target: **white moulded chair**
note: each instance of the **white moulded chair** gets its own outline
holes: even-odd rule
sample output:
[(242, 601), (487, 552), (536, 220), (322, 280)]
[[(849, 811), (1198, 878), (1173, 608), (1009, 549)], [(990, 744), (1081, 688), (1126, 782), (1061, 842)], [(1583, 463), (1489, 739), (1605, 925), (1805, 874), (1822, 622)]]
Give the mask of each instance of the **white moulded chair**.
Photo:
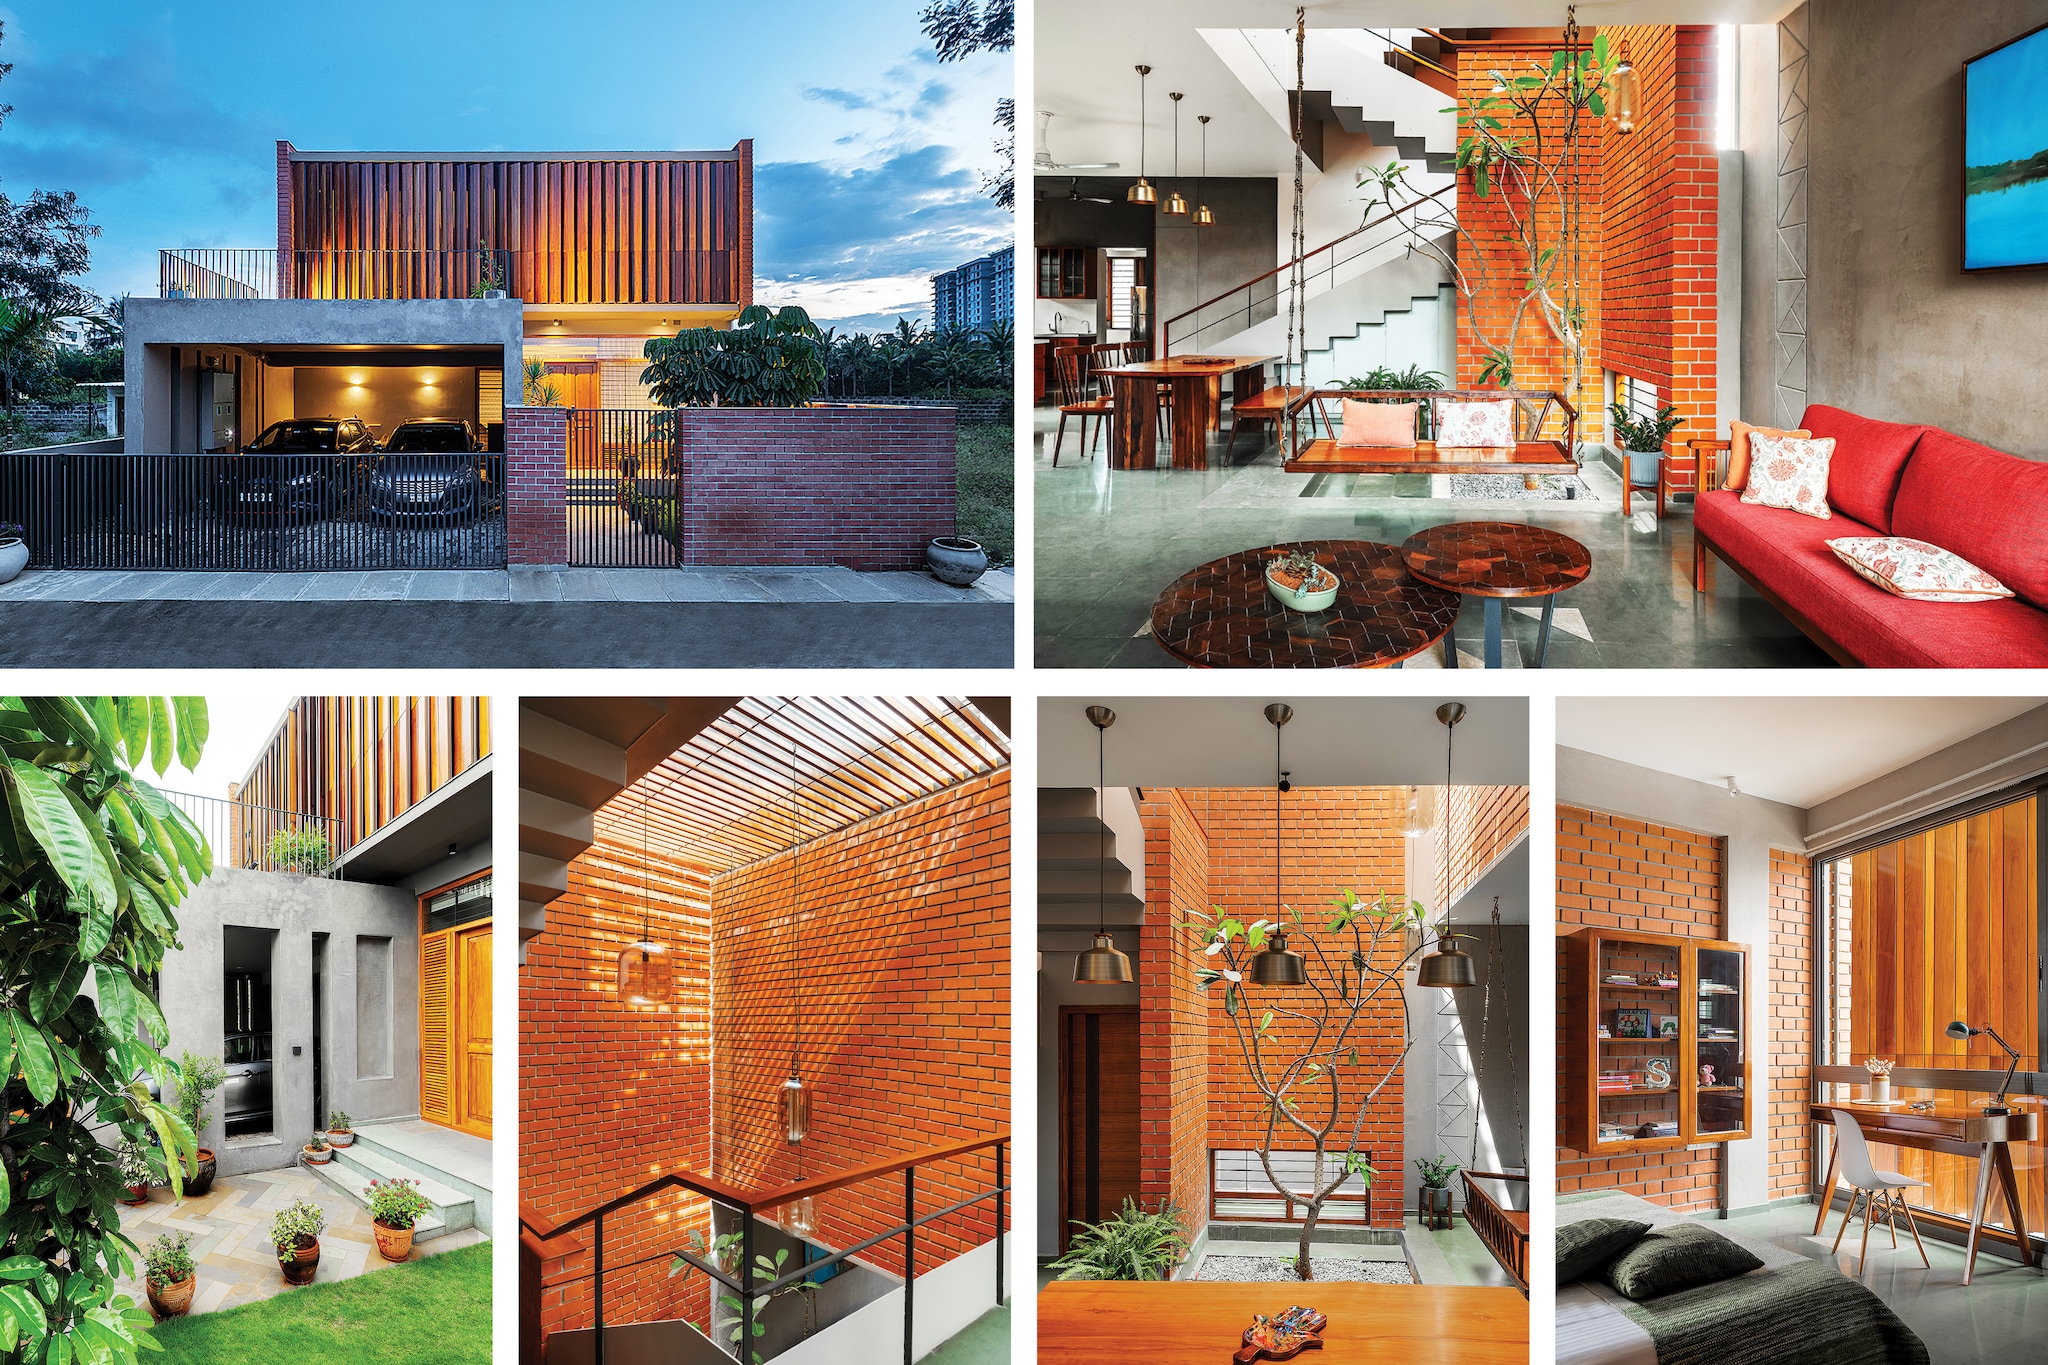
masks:
[(1839, 1109), (1833, 1111), (1842, 1177), (1852, 1189), (1852, 1196), (1830, 1254), (1839, 1251), (1842, 1237), (1855, 1213), (1858, 1197), (1863, 1200), (1863, 1233), (1859, 1259), (1859, 1276), (1866, 1261), (1873, 1205), (1881, 1204), (1885, 1209), (1894, 1247), (1898, 1245), (1896, 1233), (1896, 1217), (1903, 1213), (1924, 1265), (1930, 1265), (1908, 1206), (1899, 1192), (1908, 1188), (1926, 1188), (1926, 1182), (1894, 1172), (1876, 1170), (1862, 1131), (1853, 1114)]

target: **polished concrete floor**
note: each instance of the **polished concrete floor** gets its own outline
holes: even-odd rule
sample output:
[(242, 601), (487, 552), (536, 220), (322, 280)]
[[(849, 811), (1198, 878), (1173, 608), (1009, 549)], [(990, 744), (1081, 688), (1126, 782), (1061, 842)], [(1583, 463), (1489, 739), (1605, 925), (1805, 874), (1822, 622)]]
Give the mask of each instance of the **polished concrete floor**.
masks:
[(1010, 1307), (1006, 1305), (991, 1310), (923, 1359), (918, 1365), (1008, 1365), (1011, 1359), (1010, 1338)]
[(1726, 1220), (1727, 1229), (1837, 1266), (1845, 1275), (1856, 1276), (1894, 1310), (1927, 1345), (1934, 1365), (2007, 1365), (2048, 1360), (2048, 1279), (2041, 1270), (1980, 1252), (1971, 1286), (1961, 1285), (1964, 1258), (1960, 1247), (1929, 1239), (1925, 1243), (1931, 1268), (1923, 1266), (1910, 1238), (1901, 1230), (1899, 1248), (1892, 1248), (1890, 1233), (1881, 1223), (1871, 1231), (1869, 1265), (1861, 1266), (1855, 1251), (1861, 1231), (1860, 1219), (1853, 1224), (1838, 1255), (1828, 1250), (1840, 1225), (1841, 1213), (1831, 1211), (1822, 1238), (1812, 1236), (1815, 1209), (1809, 1204), (1796, 1204)]
[[(1041, 667), (1179, 667), (1149, 636), (1149, 612), (1161, 589), (1200, 563), (1251, 547), (1302, 539), (1364, 539), (1397, 544), (1419, 530), (1451, 520), (1520, 521), (1552, 528), (1587, 545), (1595, 565), (1590, 579), (1559, 599), (1547, 666), (1652, 668), (1833, 667), (1826, 654), (1723, 565), (1716, 568), (1711, 593), (1695, 594), (1691, 581), (1693, 548), (1689, 513), (1678, 509), (1661, 522), (1637, 499), (1632, 518), (1621, 515), (1618, 482), (1602, 469), (1589, 470), (1572, 501), (1490, 501), (1431, 497), (1427, 479), (1288, 475), (1270, 439), (1255, 452), (1249, 434), (1226, 463), (1223, 439), (1213, 440), (1208, 471), (1110, 471), (1100, 450), (1082, 459), (1071, 420), (1057, 470), (1051, 465), (1055, 411), (1041, 407), (1035, 421), (1035, 660)], [(1506, 614), (1505, 663), (1511, 667), (1535, 664), (1537, 608), (1511, 608)], [(1482, 602), (1468, 598), (1456, 630), (1462, 667), (1480, 666)], [(1407, 663), (1407, 667), (1441, 667), (1440, 651)]]

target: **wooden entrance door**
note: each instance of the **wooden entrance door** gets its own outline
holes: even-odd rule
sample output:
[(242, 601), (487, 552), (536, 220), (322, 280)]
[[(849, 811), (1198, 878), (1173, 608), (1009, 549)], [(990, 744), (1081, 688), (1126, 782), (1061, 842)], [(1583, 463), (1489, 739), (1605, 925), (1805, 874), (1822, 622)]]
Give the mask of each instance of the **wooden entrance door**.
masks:
[(567, 426), (567, 468), (571, 473), (599, 472), (600, 409), (602, 405), (600, 372), (596, 361), (552, 361), (545, 364), (546, 372), (555, 379), (561, 403), (570, 409)]
[[(487, 1138), (491, 1137), (493, 1052), (491, 959), (493, 926), (489, 915), (489, 885), (487, 876), (440, 889), (421, 898), (420, 1008), (421, 1114), (424, 1119)], [(448, 928), (430, 928), (437, 919)]]
[(1065, 1007), (1060, 1012), (1060, 1251), (1067, 1250), (1074, 1222), (1097, 1223), (1117, 1212), (1125, 1200), (1139, 1195), (1139, 1059), (1137, 1007), (1133, 1006)]
[(458, 1003), (460, 1058), (462, 1119), (458, 1126), (489, 1138), (492, 1121), (492, 1078), (493, 1052), (491, 968), (492, 928), (489, 922), (456, 930), (456, 956), (460, 963)]

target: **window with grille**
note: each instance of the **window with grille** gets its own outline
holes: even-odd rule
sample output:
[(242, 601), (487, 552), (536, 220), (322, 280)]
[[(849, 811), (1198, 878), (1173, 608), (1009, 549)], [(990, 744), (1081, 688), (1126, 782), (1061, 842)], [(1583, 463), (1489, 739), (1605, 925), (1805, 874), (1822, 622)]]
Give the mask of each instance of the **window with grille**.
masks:
[(1108, 259), (1109, 283), (1109, 296), (1107, 301), (1108, 327), (1128, 330), (1135, 328), (1134, 290), (1138, 283), (1138, 257), (1119, 256)]
[[(1242, 1222), (1297, 1222), (1306, 1217), (1307, 1205), (1289, 1199), (1275, 1189), (1256, 1150), (1211, 1149), (1211, 1219)], [(1325, 1204), (1319, 1222), (1367, 1224), (1370, 1218), (1369, 1189), (1360, 1177), (1348, 1176)], [(1273, 1174), (1290, 1189), (1305, 1190), (1313, 1183), (1315, 1153), (1292, 1151), (1271, 1153)], [(1341, 1152), (1326, 1155), (1325, 1162), (1342, 1160)], [(1326, 1165), (1325, 1180), (1336, 1173)], [(1371, 1152), (1362, 1154), (1371, 1162)]]

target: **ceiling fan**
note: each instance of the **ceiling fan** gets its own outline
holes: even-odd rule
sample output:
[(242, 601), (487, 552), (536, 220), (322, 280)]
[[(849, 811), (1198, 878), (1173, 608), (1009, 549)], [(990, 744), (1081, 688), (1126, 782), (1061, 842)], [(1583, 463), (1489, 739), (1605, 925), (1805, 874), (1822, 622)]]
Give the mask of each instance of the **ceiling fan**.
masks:
[(1032, 168), (1038, 173), (1054, 173), (1066, 171), (1118, 169), (1119, 163), (1114, 162), (1100, 163), (1060, 163), (1055, 161), (1050, 154), (1048, 142), (1049, 124), (1054, 115), (1050, 112), (1040, 111), (1038, 117), (1040, 121)]
[[(1069, 193), (1064, 197), (1067, 202), (1083, 202), (1101, 204), (1116, 204), (1125, 202), (1122, 197), (1113, 198), (1081, 195), (1078, 188), (1078, 176), (1071, 179)], [(1038, 202), (1047, 202), (1048, 196), (1042, 189), (1036, 196)]]

